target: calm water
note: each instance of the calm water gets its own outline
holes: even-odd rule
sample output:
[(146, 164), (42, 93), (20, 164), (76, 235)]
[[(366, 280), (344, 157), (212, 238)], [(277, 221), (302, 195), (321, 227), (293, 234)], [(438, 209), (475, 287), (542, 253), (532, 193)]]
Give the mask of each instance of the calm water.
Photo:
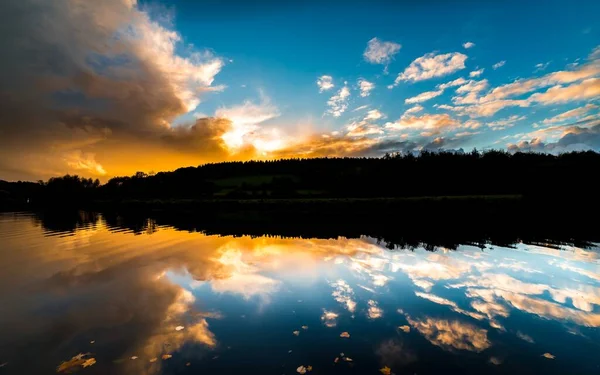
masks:
[(389, 249), (370, 238), (305, 239), (206, 235), (143, 222), (136, 231), (97, 215), (91, 220), (83, 214), (73, 227), (47, 224), (28, 214), (0, 214), (0, 374), (48, 374), (57, 372), (91, 374), (298, 374), (444, 374), (451, 373), (474, 374), (600, 374), (600, 252), (599, 247), (543, 246), (518, 243), (510, 248), (489, 245), (482, 248), (464, 245), (452, 250), (441, 248)]

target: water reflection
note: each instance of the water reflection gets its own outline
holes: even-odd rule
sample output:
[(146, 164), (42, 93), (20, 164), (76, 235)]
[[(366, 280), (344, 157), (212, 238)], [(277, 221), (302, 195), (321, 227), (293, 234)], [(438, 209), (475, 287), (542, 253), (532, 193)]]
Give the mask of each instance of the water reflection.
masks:
[(69, 369), (91, 374), (259, 373), (292, 374), (301, 366), (310, 373), (374, 373), (386, 368), (395, 374), (480, 373), (598, 373), (600, 364), (600, 251), (589, 242), (585, 248), (562, 244), (560, 248), (517, 243), (508, 248), (483, 243), (457, 246), (454, 251), (439, 246), (395, 251), (372, 237), (317, 239), (209, 235), (177, 230), (150, 218), (131, 220), (116, 216), (80, 213), (75, 216), (0, 214), (1, 251), (0, 303), (0, 363), (7, 363), (0, 370), (1, 374), (52, 373), (81, 353), (80, 364)]

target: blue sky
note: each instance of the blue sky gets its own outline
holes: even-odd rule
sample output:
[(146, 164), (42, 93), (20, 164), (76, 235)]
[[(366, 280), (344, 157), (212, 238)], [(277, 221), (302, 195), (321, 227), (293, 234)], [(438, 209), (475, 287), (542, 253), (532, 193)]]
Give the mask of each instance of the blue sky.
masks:
[(5, 119), (0, 121), (4, 136), (0, 141), (0, 172), (4, 178), (38, 178), (64, 173), (92, 174), (107, 177), (139, 171), (164, 170), (210, 162), (264, 158), (334, 156), (379, 156), (386, 152), (418, 152), (422, 150), (489, 148), (557, 153), (575, 150), (600, 150), (600, 20), (600, 3), (591, 1), (349, 1), (184, 1), (108, 0), (102, 3), (67, 0), (42, 6), (35, 0), (5, 2), (1, 20), (11, 32), (2, 37), (8, 48), (1, 70), (0, 81), (11, 101), (5, 101)]
[[(326, 131), (340, 130), (365, 112), (352, 109), (366, 105), (385, 114), (387, 122), (397, 120), (411, 106), (404, 101), (423, 92), (436, 91), (436, 86), (461, 77), (470, 80), (469, 73), (484, 69), (474, 80), (486, 79), (492, 88), (521, 79), (540, 77), (551, 72), (572, 69), (569, 64), (583, 61), (600, 42), (600, 26), (596, 15), (600, 13), (600, 3), (550, 1), (541, 6), (539, 2), (413, 1), (350, 2), (342, 6), (336, 2), (309, 2), (303, 5), (266, 1), (251, 6), (242, 2), (212, 1), (206, 2), (179, 1), (162, 3), (173, 12), (174, 25), (186, 42), (202, 48), (209, 48), (230, 60), (215, 81), (228, 87), (223, 92), (206, 99), (198, 108), (201, 113), (211, 114), (219, 107), (249, 99), (259, 103), (261, 91), (280, 110), (280, 116), (267, 122), (291, 127), (300, 119), (313, 122), (316, 129)], [(504, 108), (491, 117), (478, 118), (482, 125), (475, 136), (463, 145), (467, 147), (506, 147), (506, 143), (515, 143), (513, 139), (497, 143), (501, 137), (535, 131), (532, 125), (561, 112), (580, 107), (584, 99), (551, 105)], [(458, 53), (466, 55), (465, 67), (441, 76), (416, 82), (403, 82), (391, 90), (387, 88), (412, 61), (428, 53)], [(400, 50), (392, 56), (385, 75), (383, 65), (370, 63), (362, 56), (371, 38), (400, 44)], [(347, 110), (338, 117), (327, 115), (327, 101), (345, 82), (351, 91)], [(436, 108), (434, 104), (452, 104), (453, 90), (446, 90), (439, 97), (419, 103), (425, 108), (420, 113), (438, 114), (447, 112)], [(512, 117), (524, 117), (505, 129), (494, 131), (485, 124)], [(334, 88), (320, 93), (315, 81), (324, 74), (333, 77)], [(373, 83), (375, 87), (368, 97), (361, 97), (356, 83), (361, 78)], [(505, 65), (494, 70), (493, 65), (503, 61)], [(467, 41), (475, 45), (470, 48), (462, 47)]]

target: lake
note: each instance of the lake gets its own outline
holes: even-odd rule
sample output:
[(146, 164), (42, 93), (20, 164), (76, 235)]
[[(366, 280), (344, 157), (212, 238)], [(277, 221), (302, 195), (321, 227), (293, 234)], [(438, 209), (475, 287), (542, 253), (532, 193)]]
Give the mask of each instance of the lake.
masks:
[(446, 248), (423, 240), (400, 245), (369, 236), (367, 232), (355, 237), (304, 235), (286, 238), (275, 232), (249, 236), (229, 232), (215, 233), (162, 222), (143, 216), (131, 220), (121, 216), (79, 212), (68, 217), (25, 213), (0, 213), (0, 374), (44, 374), (57, 373), (106, 374), (449, 374), (600, 374), (600, 246), (579, 237), (568, 242), (516, 241), (499, 245), (493, 241), (463, 242)]

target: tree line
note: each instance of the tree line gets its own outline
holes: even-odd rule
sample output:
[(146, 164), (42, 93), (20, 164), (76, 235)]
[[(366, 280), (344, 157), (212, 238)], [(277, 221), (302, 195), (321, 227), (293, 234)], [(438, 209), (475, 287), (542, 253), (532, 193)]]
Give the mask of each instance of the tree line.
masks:
[(168, 172), (150, 173), (138, 172), (131, 176), (116, 177), (103, 184), (96, 180), (73, 175), (52, 178), (45, 182), (12, 182), (0, 181), (0, 202), (28, 203), (68, 202), (165, 199), (260, 199), (407, 197), (474, 195), (514, 195), (560, 197), (597, 197), (594, 176), (600, 168), (600, 154), (592, 151), (566, 153), (558, 155), (535, 153), (511, 153), (496, 150), (484, 152), (469, 152), (423, 152), (417, 155), (400, 153), (388, 154), (380, 158), (323, 158), (211, 163), (195, 167), (187, 167)]

